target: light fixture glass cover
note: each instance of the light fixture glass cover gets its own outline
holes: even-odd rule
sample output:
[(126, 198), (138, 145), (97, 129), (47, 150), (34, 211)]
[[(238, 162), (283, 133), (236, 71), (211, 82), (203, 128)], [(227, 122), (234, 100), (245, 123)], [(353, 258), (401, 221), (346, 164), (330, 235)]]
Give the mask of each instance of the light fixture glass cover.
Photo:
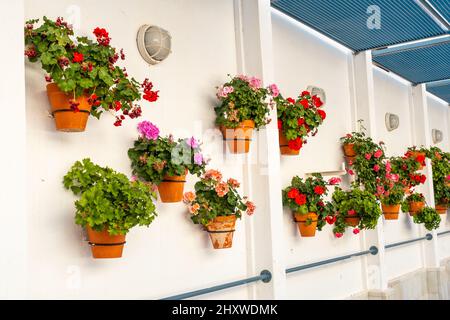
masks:
[(386, 113), (385, 118), (385, 124), (388, 131), (392, 131), (398, 128), (400, 123), (399, 118), (399, 116), (394, 114), (388, 113)]
[(434, 144), (436, 144), (442, 142), (443, 138), (443, 132), (440, 130), (436, 129), (432, 129), (432, 139)]
[(168, 31), (157, 26), (151, 25), (143, 25), (139, 30), (137, 36), (137, 41), (138, 49), (141, 55), (145, 61), (152, 65), (157, 64), (166, 59), (171, 52), (171, 37)]

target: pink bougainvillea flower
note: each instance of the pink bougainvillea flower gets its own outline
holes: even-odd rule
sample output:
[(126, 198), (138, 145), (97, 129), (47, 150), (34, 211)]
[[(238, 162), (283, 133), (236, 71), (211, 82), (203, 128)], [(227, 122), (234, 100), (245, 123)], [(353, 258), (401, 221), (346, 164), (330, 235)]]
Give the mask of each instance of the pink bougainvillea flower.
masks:
[(138, 124), (138, 129), (139, 133), (147, 139), (150, 140), (156, 140), (158, 137), (160, 132), (157, 126), (152, 123), (148, 121), (143, 121)]
[(190, 137), (192, 138), (187, 139), (187, 143), (191, 148), (195, 148), (194, 149), (199, 147), (199, 143), (194, 137)]
[(131, 181), (134, 182), (138, 180), (138, 177), (135, 175), (134, 174), (131, 178)]

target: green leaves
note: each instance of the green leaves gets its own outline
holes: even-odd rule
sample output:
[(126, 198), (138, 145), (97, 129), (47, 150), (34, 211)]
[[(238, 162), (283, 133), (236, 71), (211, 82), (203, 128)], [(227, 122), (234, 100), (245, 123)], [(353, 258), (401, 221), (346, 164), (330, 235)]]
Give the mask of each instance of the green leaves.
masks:
[(413, 219), (414, 223), (419, 224), (424, 224), (425, 228), (430, 231), (434, 230), (439, 228), (441, 220), (440, 216), (435, 209), (428, 207), (423, 208), (420, 212), (413, 216)]
[(148, 186), (140, 182), (130, 182), (125, 175), (118, 173), (107, 167), (101, 167), (92, 163), (89, 159), (85, 159), (81, 162), (77, 161), (63, 179), (64, 185), (67, 189), (71, 189), (76, 195), (81, 194), (81, 198), (75, 202), (76, 209), (75, 222), (82, 226), (88, 225), (95, 230), (100, 231), (106, 228), (111, 235), (126, 234), (133, 227), (138, 225), (143, 226), (148, 226), (154, 219), (157, 215), (155, 206), (153, 201), (156, 199), (156, 195), (150, 191)]

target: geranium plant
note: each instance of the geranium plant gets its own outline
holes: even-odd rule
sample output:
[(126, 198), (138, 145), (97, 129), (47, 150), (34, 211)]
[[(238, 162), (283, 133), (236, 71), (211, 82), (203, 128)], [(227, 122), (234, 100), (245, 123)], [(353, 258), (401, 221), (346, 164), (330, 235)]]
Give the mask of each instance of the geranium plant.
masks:
[(450, 187), (448, 182), (450, 174), (450, 153), (442, 151), (439, 147), (432, 147), (428, 150), (426, 150), (427, 157), (431, 159), (432, 164), (433, 178), (433, 184), (434, 188), (435, 200), (436, 204), (444, 205), (448, 205), (450, 201)]
[(242, 122), (246, 120), (250, 120), (254, 121), (256, 130), (270, 122), (269, 115), (271, 103), (271, 97), (279, 94), (278, 88), (274, 85), (264, 88), (261, 80), (255, 77), (250, 77), (243, 75), (239, 75), (234, 77), (229, 81), (219, 87), (218, 86), (217, 97), (220, 103), (215, 109), (216, 115), (216, 125), (228, 128), (236, 128)]
[(75, 222), (83, 227), (88, 226), (96, 231), (102, 231), (106, 230), (110, 235), (124, 235), (135, 226), (149, 226), (156, 216), (156, 209), (154, 204), (155, 194), (149, 190), (148, 186), (138, 181), (131, 181), (128, 177), (109, 168), (96, 165), (89, 159), (85, 159), (81, 162), (76, 162), (64, 178), (64, 186), (68, 189), (72, 190), (76, 195), (81, 195), (79, 200), (75, 202), (76, 209)]
[(321, 109), (323, 103), (319, 97), (310, 93), (309, 91), (303, 91), (296, 99), (290, 98), (284, 99), (281, 94), (274, 98), (277, 107), (278, 121), (278, 128), (280, 132), (288, 141), (288, 147), (292, 150), (300, 150), (305, 143), (307, 143), (307, 138), (309, 135), (314, 136), (318, 133), (318, 128), (326, 118), (326, 112)]
[(440, 216), (435, 209), (429, 207), (425, 207), (414, 216), (413, 219), (414, 223), (421, 224), (423, 224), (426, 229), (430, 231), (439, 228), (441, 220)]
[(353, 232), (354, 234), (358, 234), (361, 229), (374, 229), (376, 226), (381, 213), (380, 207), (376, 197), (369, 191), (362, 190), (355, 185), (353, 185), (351, 189), (347, 191), (345, 191), (338, 187), (335, 188), (332, 197), (333, 215), (327, 218), (327, 222), (334, 225), (333, 232), (337, 238), (343, 237), (346, 227), (350, 226), (346, 218), (359, 218), (359, 223), (354, 227)]
[(134, 142), (134, 147), (128, 150), (128, 155), (131, 160), (133, 174), (143, 181), (150, 182), (157, 185), (161, 183), (165, 176), (178, 176), (185, 175), (187, 171), (198, 176), (204, 173), (207, 161), (202, 153), (200, 142), (193, 137), (184, 139), (175, 139), (170, 135), (162, 138), (158, 127), (148, 121), (143, 121), (138, 124), (138, 131), (140, 134), (139, 138)]
[(354, 160), (349, 163), (353, 168), (347, 171), (352, 175), (356, 172), (356, 183), (363, 186), (368, 191), (374, 194), (377, 192), (377, 187), (380, 181), (386, 174), (386, 168), (384, 163), (385, 157), (384, 142), (375, 143), (371, 138), (366, 136), (364, 131), (359, 132), (354, 132), (341, 138), (341, 144), (354, 144), (354, 149), (356, 153)]
[(222, 174), (216, 170), (208, 170), (195, 185), (195, 192), (189, 192), (185, 193), (183, 201), (188, 207), (192, 220), (194, 224), (200, 224), (206, 226), (212, 222), (215, 218), (220, 217), (234, 216), (239, 219), (241, 219), (243, 212), (250, 216), (255, 212), (255, 205), (246, 197), (242, 197), (238, 191), (240, 184), (237, 180), (230, 178), (224, 182)]
[(380, 196), (381, 203), (384, 205), (397, 205), (401, 204), (405, 195), (405, 191), (403, 185), (400, 183), (391, 181), (384, 185), (385, 190)]
[(425, 207), (425, 203), (426, 203), (424, 195), (421, 193), (412, 193), (412, 194), (406, 197), (401, 204), (401, 208), (403, 212), (410, 212), (411, 215), (415, 215), (418, 212), (424, 207)]
[(42, 25), (36, 26), (40, 19), (26, 21), (25, 32), (25, 43), (26, 47), (25, 54), (31, 63), (41, 61), (41, 66), (48, 73), (44, 76), (47, 82), (54, 82), (62, 92), (68, 94), (73, 98), (70, 103), (70, 108), (75, 112), (79, 111), (79, 103), (75, 99), (81, 96), (87, 96), (91, 107), (90, 114), (98, 119), (104, 111), (112, 112), (115, 116), (114, 126), (120, 126), (126, 117), (135, 118), (141, 116), (142, 111), (137, 102), (142, 98), (150, 102), (158, 100), (158, 91), (153, 91), (153, 84), (146, 78), (141, 84), (127, 74), (126, 69), (117, 65), (119, 59), (125, 60), (125, 54), (110, 45), (110, 39), (109, 34), (105, 29), (97, 27), (93, 32), (95, 36), (95, 41), (85, 37), (75, 37), (71, 26), (61, 18), (54, 21), (44, 17)]
[(405, 189), (409, 190), (414, 187), (426, 182), (426, 176), (417, 172), (420, 168), (423, 160), (419, 157), (413, 157), (408, 151), (404, 156), (400, 157), (391, 157), (390, 161), (392, 165), (392, 172), (399, 175), (399, 179), (405, 188)]
[(313, 219), (308, 214), (313, 213), (317, 215), (317, 228), (320, 232), (325, 224), (325, 219), (330, 213), (330, 207), (328, 203), (325, 199), (328, 194), (328, 190), (327, 186), (339, 184), (341, 179), (337, 178), (333, 178), (327, 181), (324, 180), (321, 174), (316, 173), (310, 177), (303, 179), (297, 176), (293, 177), (289, 186), (282, 190), (282, 194), (283, 204), (292, 210), (295, 214), (308, 215), (306, 221), (306, 225), (311, 225)]

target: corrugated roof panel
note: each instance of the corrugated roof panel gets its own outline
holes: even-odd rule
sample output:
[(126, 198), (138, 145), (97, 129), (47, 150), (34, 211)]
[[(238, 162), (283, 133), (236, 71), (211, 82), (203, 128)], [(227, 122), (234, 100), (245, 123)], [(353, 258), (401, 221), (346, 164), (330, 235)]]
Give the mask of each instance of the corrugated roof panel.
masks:
[(415, 84), (450, 79), (450, 39), (443, 42), (435, 44), (431, 46), (415, 47), (409, 49), (405, 49), (381, 55), (377, 55), (376, 51), (374, 52), (373, 59), (376, 63), (389, 70), (399, 75)]
[(441, 84), (431, 85), (427, 85), (427, 91), (435, 95), (450, 104), (450, 81), (446, 81)]
[(428, 1), (449, 23), (450, 21), (450, 0), (428, 0)]
[[(355, 51), (361, 51), (376, 48), (447, 34), (432, 18), (428, 16), (414, 0), (296, 0), (271, 0), (272, 6), (281, 11)], [(368, 9), (377, 6), (380, 11), (380, 29), (369, 28), (367, 23), (372, 14)]]

